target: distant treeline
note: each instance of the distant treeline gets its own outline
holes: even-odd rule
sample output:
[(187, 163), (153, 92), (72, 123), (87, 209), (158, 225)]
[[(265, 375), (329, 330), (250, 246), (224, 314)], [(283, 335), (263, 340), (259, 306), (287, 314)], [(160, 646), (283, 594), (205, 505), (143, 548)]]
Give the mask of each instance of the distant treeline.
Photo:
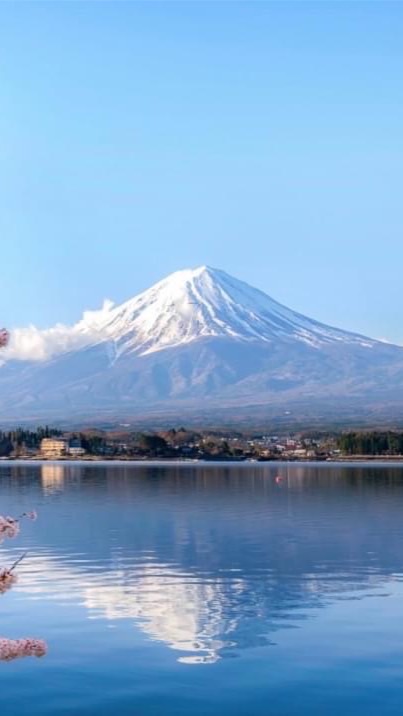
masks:
[(39, 448), (42, 439), (58, 435), (61, 435), (61, 431), (47, 426), (39, 427), (35, 430), (31, 430), (20, 428), (9, 431), (0, 431), (0, 456), (6, 456), (21, 447), (34, 448)]
[(337, 443), (338, 447), (344, 454), (351, 455), (403, 455), (403, 433), (390, 431), (386, 432), (376, 432), (351, 432), (343, 434), (337, 438)]

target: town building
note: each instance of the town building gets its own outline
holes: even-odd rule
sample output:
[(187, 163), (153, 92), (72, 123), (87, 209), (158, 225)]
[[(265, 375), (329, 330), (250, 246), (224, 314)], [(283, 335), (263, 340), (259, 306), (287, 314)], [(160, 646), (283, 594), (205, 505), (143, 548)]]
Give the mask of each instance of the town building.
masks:
[(43, 438), (40, 447), (41, 453), (44, 457), (49, 459), (62, 457), (66, 455), (68, 448), (68, 444), (67, 440), (61, 437), (53, 437), (49, 438)]
[(81, 457), (85, 455), (86, 454), (86, 450), (82, 447), (81, 441), (78, 439), (74, 439), (74, 438), (69, 441), (68, 450), (68, 454), (72, 457)]

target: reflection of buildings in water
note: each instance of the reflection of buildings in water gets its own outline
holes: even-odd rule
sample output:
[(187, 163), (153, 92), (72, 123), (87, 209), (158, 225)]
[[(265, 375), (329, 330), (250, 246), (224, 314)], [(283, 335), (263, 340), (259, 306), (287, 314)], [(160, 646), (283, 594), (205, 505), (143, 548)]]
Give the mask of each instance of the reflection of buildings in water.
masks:
[(82, 472), (79, 466), (65, 464), (51, 463), (45, 463), (41, 465), (41, 480), (43, 491), (46, 494), (63, 491), (67, 485), (81, 481)]
[(55, 492), (62, 491), (64, 486), (65, 471), (63, 465), (51, 464), (41, 464), (41, 482), (44, 494), (47, 494)]

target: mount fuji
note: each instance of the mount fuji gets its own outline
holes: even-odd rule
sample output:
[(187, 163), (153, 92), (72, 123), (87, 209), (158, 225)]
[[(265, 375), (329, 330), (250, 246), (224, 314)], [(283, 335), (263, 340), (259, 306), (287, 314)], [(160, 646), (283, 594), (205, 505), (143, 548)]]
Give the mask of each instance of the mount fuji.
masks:
[(403, 413), (403, 348), (324, 325), (287, 308), (260, 291), (220, 270), (204, 266), (193, 270), (178, 271), (137, 296), (118, 306), (108, 305), (101, 312), (85, 314), (83, 319), (69, 330), (69, 338), (39, 360), (13, 358), (13, 344), (0, 369), (0, 415), (5, 418), (60, 419), (84, 418), (101, 419), (151, 415), (190, 416), (225, 415), (235, 421), (237, 415), (259, 414), (262, 418), (292, 412), (303, 415), (376, 413), (393, 405), (395, 414)]

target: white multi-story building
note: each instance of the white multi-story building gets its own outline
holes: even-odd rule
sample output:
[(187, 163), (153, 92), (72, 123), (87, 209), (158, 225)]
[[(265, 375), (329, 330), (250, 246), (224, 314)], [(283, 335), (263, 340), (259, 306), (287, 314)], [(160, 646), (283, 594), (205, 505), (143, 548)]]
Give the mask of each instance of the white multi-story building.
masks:
[(68, 451), (68, 441), (61, 437), (52, 437), (50, 438), (43, 438), (41, 442), (41, 447), (40, 447), (42, 455), (47, 458), (56, 458), (61, 457), (66, 455)]

